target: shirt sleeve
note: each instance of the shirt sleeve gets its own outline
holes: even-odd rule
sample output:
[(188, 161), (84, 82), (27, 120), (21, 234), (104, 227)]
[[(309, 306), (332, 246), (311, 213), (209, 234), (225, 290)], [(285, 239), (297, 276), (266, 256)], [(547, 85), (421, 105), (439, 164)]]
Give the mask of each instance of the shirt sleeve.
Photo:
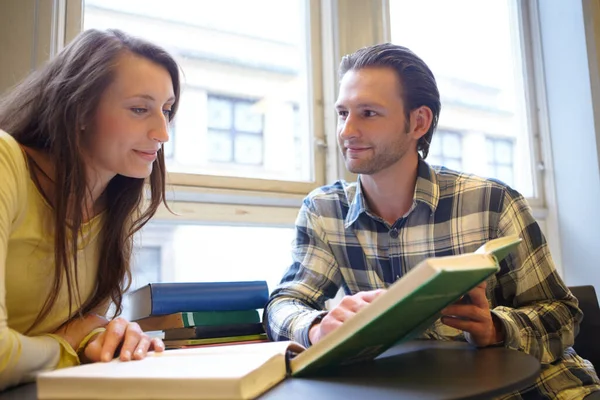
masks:
[(265, 311), (267, 333), (272, 340), (294, 340), (307, 348), (310, 344), (308, 334), (309, 328), (316, 319), (324, 314), (325, 300), (334, 297), (340, 287), (342, 278), (337, 264), (327, 240), (320, 218), (311, 209), (309, 200), (306, 198), (296, 220), (296, 236), (292, 248), (293, 263), (286, 272), (281, 282), (271, 295)]
[(11, 283), (6, 281), (5, 276), (9, 237), (11, 232), (18, 223), (24, 212), (23, 204), (26, 198), (26, 181), (21, 178), (27, 175), (26, 167), (19, 146), (10, 138), (6, 138), (6, 134), (0, 131), (0, 390), (17, 384), (35, 379), (35, 374), (45, 370), (53, 369), (59, 366), (69, 366), (77, 364), (78, 360), (74, 350), (65, 342), (60, 340), (52, 335), (29, 337), (21, 334), (9, 327), (6, 303), (6, 287)]
[(504, 346), (522, 351), (537, 357), (544, 364), (552, 363), (564, 354), (565, 349), (573, 345), (576, 332), (583, 316), (576, 299), (568, 289), (556, 271), (546, 240), (533, 216), (529, 207), (524, 198), (510, 188), (505, 194), (502, 211), (498, 223), (498, 237), (517, 233), (523, 240), (515, 252), (501, 262), (501, 270), (497, 275), (498, 285), (493, 292), (493, 312), (503, 323), (505, 334)]

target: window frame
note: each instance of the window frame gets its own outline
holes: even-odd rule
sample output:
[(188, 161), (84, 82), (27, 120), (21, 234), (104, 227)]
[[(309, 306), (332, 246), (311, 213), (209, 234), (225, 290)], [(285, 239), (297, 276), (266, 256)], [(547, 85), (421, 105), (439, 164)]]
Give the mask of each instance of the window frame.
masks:
[[(310, 27), (304, 44), (310, 53), (307, 75), (309, 84), (308, 97), (308, 115), (310, 131), (309, 140), (312, 144), (311, 151), (313, 178), (307, 181), (276, 180), (205, 174), (178, 173), (169, 173), (167, 179), (167, 185), (176, 190), (183, 188), (205, 188), (260, 191), (303, 195), (326, 183), (326, 174), (325, 145), (324, 131), (322, 119), (323, 111), (321, 68), (321, 21), (319, 0), (305, 0), (307, 4), (307, 11), (305, 17), (304, 25)], [(54, 54), (81, 31), (83, 26), (84, 10), (83, 0), (53, 0), (59, 7), (64, 15), (65, 22), (57, 28), (62, 33), (56, 43), (60, 44), (55, 51), (50, 52), (49, 57)]]
[[(174, 215), (163, 209), (159, 210), (155, 219), (177, 222), (186, 221), (215, 221), (220, 218), (229, 223), (292, 224), (303, 197), (315, 188), (338, 179), (355, 180), (356, 176), (347, 171), (337, 148), (334, 105), (338, 87), (337, 68), (341, 56), (367, 45), (390, 41), (389, 0), (307, 0), (306, 25), (310, 27), (306, 45), (310, 48), (311, 59), (307, 73), (310, 84), (308, 98), (312, 100), (309, 109), (314, 168), (314, 180), (307, 182), (280, 181), (222, 176), (173, 173), (168, 174), (169, 191), (172, 208), (180, 211), (180, 215)], [(557, 213), (547, 106), (537, 0), (524, 2), (517, 0), (514, 8), (523, 60), (523, 80), (526, 92), (527, 121), (530, 126), (534, 189), (535, 196), (527, 199), (535, 217), (544, 221), (549, 233), (548, 237), (555, 259), (560, 260)], [(71, 39), (81, 30), (83, 14), (83, 0), (53, 0), (58, 14), (62, 8), (66, 13), (66, 18), (55, 18), (53, 32), (63, 30), (65, 34), (52, 36), (58, 39), (53, 49), (59, 50), (65, 41)], [(287, 210), (278, 214), (271, 210)], [(210, 214), (211, 210), (221, 210), (216, 214)]]

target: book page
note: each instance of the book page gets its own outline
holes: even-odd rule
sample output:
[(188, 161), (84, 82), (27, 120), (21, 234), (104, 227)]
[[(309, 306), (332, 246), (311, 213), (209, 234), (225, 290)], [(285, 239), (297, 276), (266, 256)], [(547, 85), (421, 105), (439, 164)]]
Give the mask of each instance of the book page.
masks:
[(502, 260), (504, 258), (519, 245), (522, 240), (518, 235), (509, 235), (503, 237), (497, 238), (487, 242), (476, 250), (474, 254), (487, 254), (494, 255), (498, 260)]

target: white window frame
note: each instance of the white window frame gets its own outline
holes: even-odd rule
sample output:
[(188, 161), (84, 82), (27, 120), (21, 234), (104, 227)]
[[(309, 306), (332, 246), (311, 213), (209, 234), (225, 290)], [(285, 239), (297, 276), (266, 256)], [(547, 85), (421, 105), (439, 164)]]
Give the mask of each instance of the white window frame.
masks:
[[(309, 115), (313, 134), (314, 178), (312, 182), (294, 182), (219, 176), (172, 173), (168, 176), (170, 204), (177, 216), (161, 208), (155, 218), (160, 221), (207, 223), (253, 224), (283, 226), (292, 226), (303, 197), (314, 188), (338, 179), (355, 180), (356, 176), (347, 171), (337, 148), (334, 106), (338, 88), (337, 69), (341, 57), (363, 46), (390, 41), (389, 0), (305, 0), (309, 3), (306, 23), (310, 28), (310, 44), (311, 64), (308, 74), (311, 83)], [(555, 259), (560, 266), (560, 245), (549, 125), (537, 0), (517, 1), (514, 11), (519, 27), (519, 38), (523, 52), (523, 81), (525, 85), (528, 121), (531, 134), (531, 153), (535, 196), (528, 199), (535, 217), (542, 221)], [(84, 0), (52, 0), (40, 8), (38, 18), (40, 32), (35, 36), (50, 56), (54, 54), (81, 31)], [(51, 32), (49, 45), (46, 33)]]

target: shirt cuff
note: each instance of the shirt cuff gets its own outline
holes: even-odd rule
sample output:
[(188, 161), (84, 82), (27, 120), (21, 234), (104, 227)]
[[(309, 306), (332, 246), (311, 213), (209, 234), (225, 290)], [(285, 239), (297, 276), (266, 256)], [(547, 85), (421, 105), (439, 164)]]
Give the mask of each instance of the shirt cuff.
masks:
[(501, 321), (504, 331), (504, 339), (503, 346), (512, 349), (517, 350), (521, 349), (521, 338), (519, 328), (512, 320), (511, 316), (509, 311), (504, 310), (505, 307), (496, 307), (495, 309), (490, 311)]
[(309, 333), (310, 329), (316, 324), (320, 323), (323, 318), (328, 314), (328, 311), (314, 311), (316, 312), (311, 312), (303, 316), (306, 322), (304, 327), (300, 329), (300, 333), (301, 343), (304, 347), (308, 348), (312, 343), (310, 342)]
[(52, 338), (58, 342), (60, 346), (60, 354), (57, 365), (56, 364), (55, 369), (59, 369), (74, 366), (80, 365), (79, 357), (75, 351), (71, 346), (65, 339), (58, 335), (54, 334), (45, 334), (41, 336), (47, 336)]
[(81, 356), (90, 341), (97, 335), (103, 332), (105, 332), (106, 329), (104, 327), (100, 327), (93, 330), (87, 335), (84, 338), (80, 344), (76, 352), (78, 356), (79, 359), (81, 359)]

